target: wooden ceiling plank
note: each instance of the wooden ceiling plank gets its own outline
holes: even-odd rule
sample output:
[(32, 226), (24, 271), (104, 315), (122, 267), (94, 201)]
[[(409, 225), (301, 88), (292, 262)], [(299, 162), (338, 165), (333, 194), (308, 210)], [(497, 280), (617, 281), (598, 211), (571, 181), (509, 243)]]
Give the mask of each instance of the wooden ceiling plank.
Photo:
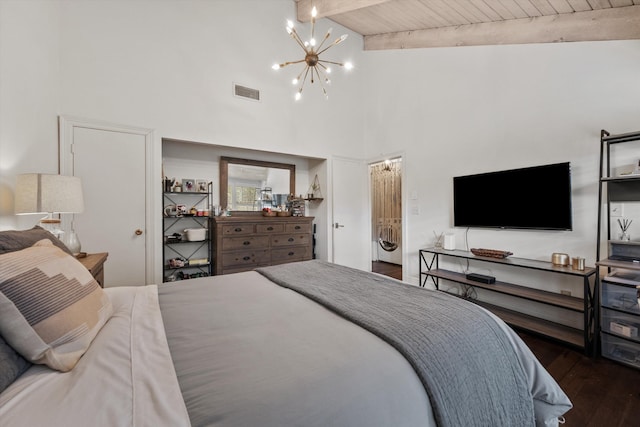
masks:
[(465, 0), (452, 0), (448, 2), (452, 8), (465, 17), (472, 23), (486, 22), (490, 22), (495, 19), (491, 18), (475, 5), (473, 1)]
[(593, 41), (616, 40), (631, 40), (640, 39), (640, 6), (633, 6), (603, 9), (593, 11), (496, 22), (473, 24), (455, 27), (449, 27), (370, 36), (364, 38), (364, 50), (373, 50), (488, 45)]
[(528, 16), (518, 4), (519, 3), (515, 0), (499, 0), (505, 8), (507, 8), (512, 15), (517, 19), (523, 18), (527, 18)]
[(469, 4), (470, 3), (484, 14), (489, 17), (490, 21), (498, 21), (504, 19), (500, 15), (483, 0), (470, 0)]
[(297, 19), (301, 22), (309, 22), (311, 17), (311, 11), (314, 5), (316, 8), (318, 13), (317, 18), (330, 17), (333, 15), (344, 13), (384, 3), (391, 1), (392, 0), (352, 0), (348, 1), (338, 0), (296, 0), (297, 4)]
[(500, 16), (501, 20), (516, 19), (516, 16), (498, 0), (484, 0), (484, 2)]
[(593, 10), (598, 10), (602, 9), (611, 8), (611, 3), (610, 5), (609, 0), (587, 0), (587, 1)]
[(570, 4), (567, 0), (548, 0), (550, 4), (553, 8), (558, 14), (565, 13), (571, 13), (574, 11)]
[(441, 0), (419, 0), (419, 2), (436, 13), (446, 21), (450, 25), (464, 25), (472, 23), (454, 9), (451, 8), (450, 5)]
[(526, 15), (526, 16), (531, 17), (541, 16), (543, 15), (539, 9), (535, 6), (531, 0), (515, 0), (515, 1), (520, 8)]
[(586, 11), (588, 11), (593, 10), (587, 1), (588, 0), (568, 0), (569, 3), (575, 12)]
[[(551, 4), (548, 0), (530, 0), (533, 6), (543, 15), (555, 15), (559, 13)], [(568, 11), (571, 11), (570, 6)], [(564, 4), (568, 7), (567, 3)]]
[(612, 7), (624, 7), (633, 5), (634, 2), (631, 0), (609, 0), (610, 3)]

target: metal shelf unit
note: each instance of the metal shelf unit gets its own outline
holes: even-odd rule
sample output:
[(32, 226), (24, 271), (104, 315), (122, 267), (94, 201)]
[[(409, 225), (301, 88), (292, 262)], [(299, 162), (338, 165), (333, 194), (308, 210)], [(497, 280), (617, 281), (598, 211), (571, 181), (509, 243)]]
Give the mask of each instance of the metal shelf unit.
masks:
[[(637, 333), (640, 328), (640, 307), (637, 302), (640, 295), (640, 282), (630, 281), (623, 283), (607, 276), (614, 270), (636, 271), (640, 278), (640, 242), (622, 242), (612, 238), (611, 221), (611, 202), (640, 202), (640, 174), (612, 175), (616, 163), (612, 159), (616, 145), (631, 142), (640, 142), (640, 132), (635, 132), (620, 134), (612, 134), (605, 130), (601, 130), (600, 147), (600, 170), (598, 201), (598, 225), (597, 232), (596, 265), (599, 269), (597, 277), (597, 285), (600, 290), (599, 299), (600, 350), (602, 356), (635, 368), (640, 369), (640, 338)], [(630, 254), (637, 253), (639, 259), (611, 259), (611, 248), (605, 257), (600, 251), (605, 238), (609, 248), (616, 244), (620, 247), (628, 245), (631, 250)], [(625, 329), (620, 325), (629, 326)]]
[[(163, 282), (181, 280), (192, 278), (212, 275), (212, 220), (210, 216), (182, 215), (168, 217), (163, 210)], [(163, 206), (183, 204), (189, 207), (196, 206), (206, 203), (206, 211), (212, 216), (212, 182), (208, 182), (207, 192), (163, 192)], [(183, 234), (185, 228), (203, 228), (207, 230), (206, 238), (201, 241), (173, 240), (168, 237), (175, 233)], [(176, 258), (184, 260), (185, 264), (181, 266), (171, 265), (170, 260)]]
[[(445, 280), (518, 298), (583, 314), (583, 328), (579, 329), (541, 318), (472, 299), (471, 301), (486, 308), (509, 324), (514, 327), (558, 340), (584, 350), (585, 354), (591, 355), (595, 352), (596, 320), (596, 282), (594, 278), (597, 269), (587, 267), (583, 270), (574, 270), (570, 267), (559, 266), (543, 261), (511, 257), (503, 259), (481, 256), (477, 256), (470, 252), (459, 250), (447, 250), (431, 248), (420, 250), (420, 286), (424, 287), (430, 279), (438, 291), (440, 287), (440, 280)], [(441, 256), (451, 257), (496, 264), (524, 269), (530, 269), (557, 274), (573, 276), (583, 280), (584, 298), (580, 298), (546, 291), (521, 285), (498, 281), (492, 284), (487, 284), (467, 279), (465, 274), (440, 268), (439, 261)]]

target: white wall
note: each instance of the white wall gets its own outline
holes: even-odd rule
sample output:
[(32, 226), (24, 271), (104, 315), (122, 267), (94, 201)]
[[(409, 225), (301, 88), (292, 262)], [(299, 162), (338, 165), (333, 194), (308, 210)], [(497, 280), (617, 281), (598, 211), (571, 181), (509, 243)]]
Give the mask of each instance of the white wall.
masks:
[[(362, 38), (322, 19), (318, 24), (319, 32), (333, 25), (335, 34), (350, 33), (349, 40), (334, 49), (330, 59), (351, 60), (357, 65), (351, 74), (336, 73), (326, 102), (317, 87), (307, 86), (302, 103), (294, 103), (290, 81), (298, 69), (271, 71), (270, 64), (301, 57), (301, 51), (284, 31), (286, 19), (296, 16), (293, 0), (138, 1), (0, 0), (0, 228), (27, 227), (37, 220), (10, 215), (16, 173), (34, 171), (51, 173), (57, 171), (57, 114), (65, 114), (154, 129), (158, 149), (162, 137), (321, 158), (339, 156), (378, 159), (389, 153), (404, 152), (406, 194), (417, 193), (417, 214), (407, 213), (408, 280), (417, 280), (417, 249), (432, 244), (434, 233), (452, 229), (451, 177), (458, 175), (570, 160), (573, 166), (574, 232), (469, 231), (470, 246), (512, 250), (516, 256), (547, 259), (554, 250), (584, 256), (593, 264), (595, 238), (598, 135), (602, 127), (616, 133), (638, 130), (640, 42), (630, 41), (431, 49), (362, 52)], [(232, 82), (261, 90), (261, 103), (232, 97)], [(330, 190), (324, 185), (324, 203), (309, 210), (314, 214), (331, 211)], [(311, 171), (327, 184), (327, 164), (310, 165)], [(459, 247), (463, 244), (463, 230), (456, 230)], [(330, 222), (325, 218), (320, 221), (328, 231)], [(155, 166), (160, 177), (160, 157)]]
[[(571, 232), (510, 231), (471, 229), (468, 234), (469, 246), (509, 250), (519, 257), (549, 260), (552, 252), (563, 252), (587, 258), (587, 265), (593, 265), (595, 257), (599, 139), (600, 129), (604, 128), (616, 134), (640, 129), (640, 86), (637, 79), (640, 66), (640, 41), (618, 41), (535, 45), (469, 47), (366, 52), (363, 66), (367, 69), (365, 86), (376, 89), (367, 91), (362, 105), (365, 110), (365, 157), (373, 158), (392, 151), (404, 151), (406, 194), (417, 193), (419, 199), (407, 201), (418, 206), (419, 214), (412, 214), (408, 209), (408, 238), (410, 280), (418, 280), (418, 248), (433, 246), (433, 232), (453, 231), (457, 237), (457, 248), (464, 248), (465, 229), (453, 229), (452, 200), (452, 176), (566, 161), (572, 164), (574, 228)], [(632, 159), (640, 158), (640, 145), (637, 145)]]
[(32, 172), (58, 173), (57, 117), (60, 100), (59, 32), (60, 28), (58, 5), (54, 2), (33, 2), (0, 0), (0, 229), (17, 228), (29, 228), (43, 215), (13, 216), (13, 191), (16, 174)]
[[(16, 174), (24, 171), (57, 172), (57, 115), (62, 114), (114, 123), (154, 129), (156, 160), (154, 175), (160, 176), (161, 138), (170, 138), (327, 159), (334, 154), (355, 157), (362, 156), (361, 72), (362, 37), (325, 20), (319, 21), (315, 30), (323, 32), (333, 25), (335, 34), (349, 33), (349, 40), (327, 52), (326, 59), (352, 61), (357, 67), (348, 74), (337, 69), (328, 88), (330, 98), (326, 101), (317, 84), (307, 84), (300, 102), (293, 101), (295, 89), (290, 82), (302, 69), (295, 65), (276, 72), (270, 68), (273, 63), (301, 59), (304, 53), (285, 31), (286, 19), (295, 20), (295, 4), (292, 0), (138, 1), (111, 1), (35, 0), (27, 2), (0, 0), (2, 15), (2, 108), (0, 119), (9, 126), (0, 139), (3, 200), (12, 201)], [(261, 90), (261, 102), (254, 102), (232, 96), (233, 82)], [(4, 201), (0, 221), (1, 228), (26, 228), (38, 220), (32, 217), (29, 223), (17, 221)], [(315, 214), (327, 216), (328, 207), (326, 203)], [(307, 25), (298, 25), (303, 35), (310, 31)], [(160, 213), (161, 200), (154, 202)], [(327, 225), (323, 238), (329, 238)]]

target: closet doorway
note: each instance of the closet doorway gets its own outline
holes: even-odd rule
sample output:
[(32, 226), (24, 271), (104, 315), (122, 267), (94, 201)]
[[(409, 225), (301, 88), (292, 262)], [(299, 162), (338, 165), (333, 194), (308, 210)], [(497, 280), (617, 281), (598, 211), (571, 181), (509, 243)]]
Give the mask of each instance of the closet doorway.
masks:
[(402, 164), (402, 158), (394, 158), (369, 165), (371, 196), (372, 271), (393, 277), (398, 279), (402, 279)]

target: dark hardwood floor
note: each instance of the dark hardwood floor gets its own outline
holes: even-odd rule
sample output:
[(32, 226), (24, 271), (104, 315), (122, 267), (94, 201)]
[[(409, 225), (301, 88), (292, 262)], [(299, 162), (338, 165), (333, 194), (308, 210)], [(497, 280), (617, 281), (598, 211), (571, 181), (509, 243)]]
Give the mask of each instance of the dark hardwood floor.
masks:
[[(640, 371), (601, 357), (589, 358), (578, 351), (549, 339), (519, 331), (518, 333), (543, 365), (558, 383), (573, 403), (573, 407), (565, 416), (566, 423), (562, 427), (625, 427), (640, 426)], [(402, 274), (402, 266), (383, 262), (372, 262), (372, 271), (400, 279)]]
[(385, 262), (381, 261), (372, 261), (372, 271), (377, 273), (392, 277), (399, 280), (402, 280), (402, 266), (400, 265)]

